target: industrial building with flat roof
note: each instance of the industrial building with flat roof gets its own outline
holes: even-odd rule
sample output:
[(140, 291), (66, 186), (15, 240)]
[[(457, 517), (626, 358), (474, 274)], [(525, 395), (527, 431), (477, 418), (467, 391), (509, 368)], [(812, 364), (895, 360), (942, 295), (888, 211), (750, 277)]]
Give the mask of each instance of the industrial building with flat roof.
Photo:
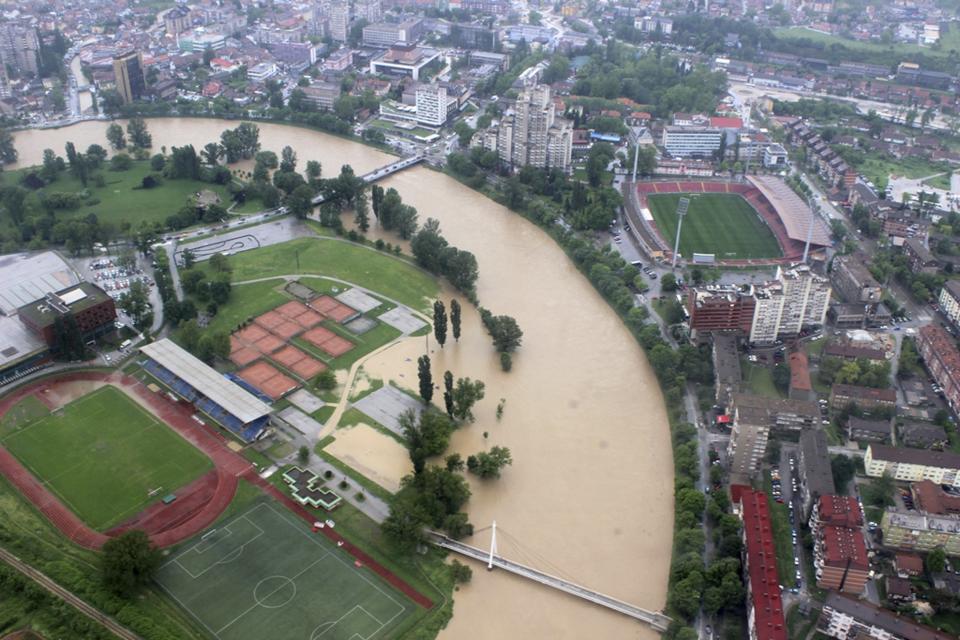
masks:
[(178, 395), (246, 441), (254, 440), (268, 424), (271, 407), (219, 373), (170, 340), (164, 339), (144, 346), (140, 350), (147, 359), (144, 365), (145, 369)]
[(9, 316), (16, 315), (17, 309), (41, 298), (48, 293), (58, 291), (79, 283), (80, 279), (74, 270), (56, 253), (51, 250), (37, 254), (18, 253), (0, 256), (0, 313)]

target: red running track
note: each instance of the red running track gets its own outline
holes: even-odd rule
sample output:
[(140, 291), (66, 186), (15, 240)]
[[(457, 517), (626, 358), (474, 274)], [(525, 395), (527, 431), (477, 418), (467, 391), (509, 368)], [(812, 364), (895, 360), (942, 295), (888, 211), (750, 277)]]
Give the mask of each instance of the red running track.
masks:
[[(193, 537), (212, 525), (233, 499), (241, 476), (281, 503), (306, 522), (313, 523), (318, 518), (258, 475), (246, 459), (226, 447), (223, 436), (204, 427), (192, 419), (193, 412), (188, 406), (172, 403), (164, 395), (151, 392), (134, 378), (117, 373), (85, 371), (66, 373), (20, 387), (0, 399), (0, 416), (25, 397), (64, 383), (79, 381), (94, 381), (112, 384), (137, 397), (173, 429), (207, 455), (214, 462), (217, 482), (210, 500), (184, 521), (184, 513), (170, 512), (168, 521), (156, 524), (161, 530), (149, 537), (157, 547), (168, 547)], [(66, 536), (78, 545), (95, 550), (100, 549), (110, 536), (91, 529), (58, 499), (4, 448), (0, 446), (0, 472)], [(432, 608), (433, 602), (328, 526), (321, 531), (331, 540), (343, 543), (343, 549), (421, 607)], [(122, 531), (125, 527), (120, 526), (114, 532)]]

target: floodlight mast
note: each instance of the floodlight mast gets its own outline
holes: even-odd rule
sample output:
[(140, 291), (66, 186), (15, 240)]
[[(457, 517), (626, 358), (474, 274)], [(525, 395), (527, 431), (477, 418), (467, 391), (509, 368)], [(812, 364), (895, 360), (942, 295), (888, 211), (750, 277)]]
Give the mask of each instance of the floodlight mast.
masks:
[(691, 199), (684, 197), (679, 200), (679, 201), (676, 213), (678, 217), (678, 224), (672, 260), (671, 269), (676, 267), (682, 224), (683, 219), (687, 212), (689, 205)]

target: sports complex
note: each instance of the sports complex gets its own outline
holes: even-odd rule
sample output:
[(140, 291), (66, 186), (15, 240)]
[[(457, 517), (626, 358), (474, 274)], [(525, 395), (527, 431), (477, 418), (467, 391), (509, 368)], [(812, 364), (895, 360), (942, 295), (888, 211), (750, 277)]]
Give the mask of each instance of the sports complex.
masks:
[(654, 254), (671, 259), (678, 223), (677, 206), (682, 197), (689, 198), (689, 206), (681, 227), (679, 247), (680, 257), (698, 262), (737, 266), (758, 265), (794, 262), (802, 256), (809, 235), (811, 252), (832, 245), (829, 230), (821, 218), (779, 178), (768, 176), (751, 176), (746, 183), (714, 180), (692, 181), (650, 181), (636, 183), (637, 200), (633, 204), (639, 215), (630, 216), (635, 228)]
[[(119, 372), (88, 370), (54, 374), (19, 386), (0, 399), (0, 473), (69, 540), (87, 549), (99, 549), (111, 537), (133, 528), (145, 531), (167, 558), (157, 577), (162, 588), (215, 638), (240, 640), (269, 638), (365, 640), (382, 637), (408, 623), (416, 612), (433, 608), (430, 600), (328, 526), (318, 527), (321, 511), (308, 509), (259, 475), (249, 461), (232, 449), (224, 435), (198, 418), (196, 406), (155, 386)], [(193, 390), (204, 389), (237, 420), (256, 420), (260, 407), (231, 382), (233, 397), (219, 395), (215, 384), (198, 376), (171, 343), (161, 341), (144, 348), (144, 356)], [(238, 515), (221, 520), (237, 493), (241, 479), (260, 492)]]

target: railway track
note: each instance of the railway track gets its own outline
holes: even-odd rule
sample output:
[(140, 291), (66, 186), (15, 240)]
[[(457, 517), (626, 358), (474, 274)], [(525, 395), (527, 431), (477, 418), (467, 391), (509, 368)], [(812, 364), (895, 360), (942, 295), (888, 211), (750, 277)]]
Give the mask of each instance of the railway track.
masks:
[(143, 640), (142, 638), (96, 608), (66, 589), (62, 587), (46, 575), (21, 560), (15, 555), (0, 547), (0, 559), (48, 591), (66, 602), (89, 618), (95, 621), (123, 640)]

